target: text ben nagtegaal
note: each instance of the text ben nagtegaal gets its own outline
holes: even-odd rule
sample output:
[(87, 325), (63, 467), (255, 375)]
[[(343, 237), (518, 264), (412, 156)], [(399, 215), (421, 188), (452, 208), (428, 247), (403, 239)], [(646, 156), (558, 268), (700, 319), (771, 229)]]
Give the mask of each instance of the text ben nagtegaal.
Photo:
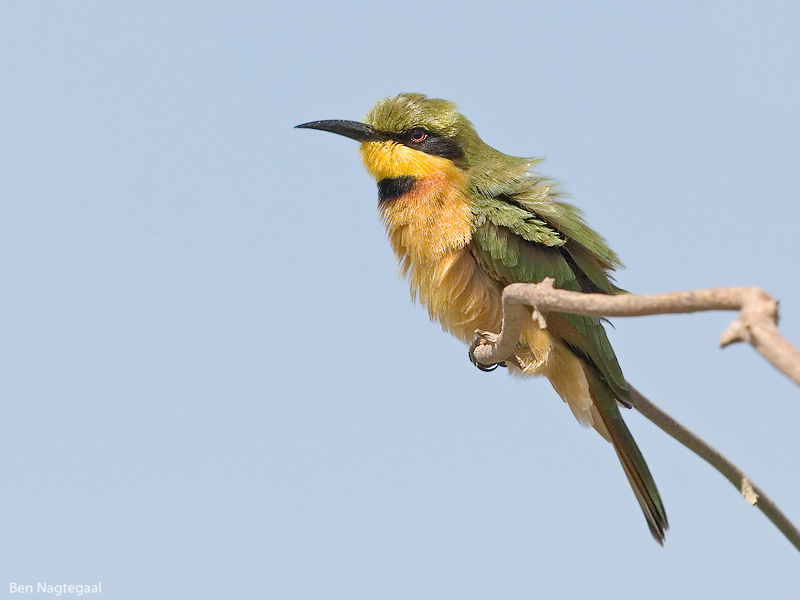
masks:
[(81, 596), (85, 594), (98, 594), (102, 593), (102, 583), (90, 584), (52, 584), (45, 582), (38, 582), (35, 584), (18, 584), (12, 581), (9, 586), (9, 592), (13, 594), (48, 594), (56, 596), (67, 595)]

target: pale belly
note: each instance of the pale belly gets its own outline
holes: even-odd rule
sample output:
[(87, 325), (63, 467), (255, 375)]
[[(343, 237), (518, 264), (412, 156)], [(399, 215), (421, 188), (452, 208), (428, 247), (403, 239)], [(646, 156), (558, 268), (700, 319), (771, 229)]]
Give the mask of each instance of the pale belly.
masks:
[[(449, 251), (438, 260), (420, 263), (410, 258), (408, 254), (399, 254), (402, 271), (408, 275), (412, 293), (427, 309), (432, 319), (441, 323), (443, 328), (468, 344), (474, 340), (476, 330), (500, 333), (502, 321), (502, 285), (490, 277), (479, 265), (467, 247)], [(582, 361), (575, 356), (560, 339), (550, 334), (546, 327), (540, 327), (537, 321), (530, 317), (525, 322), (514, 360), (507, 363), (510, 372), (524, 376), (546, 376), (560, 396), (567, 402), (578, 421), (585, 426), (595, 426), (604, 438), (608, 435), (593, 405)]]

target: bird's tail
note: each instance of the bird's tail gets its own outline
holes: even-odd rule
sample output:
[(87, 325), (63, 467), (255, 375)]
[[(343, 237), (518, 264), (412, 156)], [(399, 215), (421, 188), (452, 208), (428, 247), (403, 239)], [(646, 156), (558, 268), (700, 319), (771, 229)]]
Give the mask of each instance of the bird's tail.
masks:
[(658, 490), (643, 456), (621, 415), (614, 396), (603, 381), (595, 380), (590, 383), (590, 393), (603, 424), (608, 434), (607, 438), (611, 441), (633, 490), (639, 502), (653, 536), (659, 544), (663, 545), (668, 524), (666, 513)]

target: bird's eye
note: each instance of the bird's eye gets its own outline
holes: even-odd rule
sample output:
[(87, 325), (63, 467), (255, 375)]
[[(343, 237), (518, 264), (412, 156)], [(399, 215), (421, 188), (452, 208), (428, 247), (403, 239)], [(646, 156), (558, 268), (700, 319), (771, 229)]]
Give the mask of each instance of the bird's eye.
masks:
[(424, 129), (417, 127), (417, 128), (410, 129), (408, 133), (410, 141), (417, 143), (424, 141), (428, 135)]

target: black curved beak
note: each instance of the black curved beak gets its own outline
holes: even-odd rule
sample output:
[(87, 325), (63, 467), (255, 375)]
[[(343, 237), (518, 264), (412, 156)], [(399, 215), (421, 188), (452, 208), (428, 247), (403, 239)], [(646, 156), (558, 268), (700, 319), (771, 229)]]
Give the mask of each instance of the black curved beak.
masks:
[(343, 120), (324, 120), (306, 123), (298, 125), (294, 128), (304, 128), (320, 130), (338, 134), (361, 142), (376, 141), (384, 141), (390, 138), (386, 135), (377, 131), (367, 124), (353, 121)]

